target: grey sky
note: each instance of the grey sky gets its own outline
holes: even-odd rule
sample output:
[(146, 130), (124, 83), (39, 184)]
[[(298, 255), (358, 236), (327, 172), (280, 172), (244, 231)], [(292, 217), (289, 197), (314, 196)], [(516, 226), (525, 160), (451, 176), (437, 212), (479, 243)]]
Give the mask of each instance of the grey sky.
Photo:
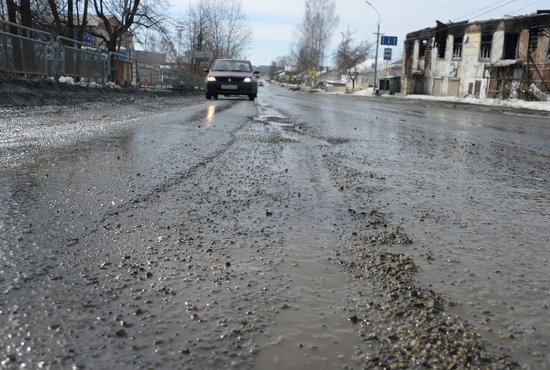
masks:
[[(437, 19), (443, 22), (453, 21), (491, 19), (512, 15), (530, 14), (539, 9), (550, 9), (549, 0), (468, 0), (454, 1), (432, 0), (368, 0), (380, 12), (381, 34), (398, 37), (398, 46), (393, 48), (393, 57), (399, 57), (402, 52), (402, 44), (406, 33), (434, 26)], [(242, 0), (243, 9), (252, 25), (254, 32), (253, 43), (247, 55), (254, 65), (266, 65), (279, 56), (288, 55), (293, 41), (293, 33), (303, 16), (305, 0), (282, 0), (272, 1)], [(358, 40), (367, 40), (374, 43), (378, 14), (363, 0), (339, 0), (335, 1), (340, 23), (334, 33), (332, 45), (335, 47), (348, 26)], [(183, 13), (188, 6), (189, 0), (172, 0), (172, 4), (176, 7), (177, 11)], [(332, 64), (332, 58), (325, 63)]]

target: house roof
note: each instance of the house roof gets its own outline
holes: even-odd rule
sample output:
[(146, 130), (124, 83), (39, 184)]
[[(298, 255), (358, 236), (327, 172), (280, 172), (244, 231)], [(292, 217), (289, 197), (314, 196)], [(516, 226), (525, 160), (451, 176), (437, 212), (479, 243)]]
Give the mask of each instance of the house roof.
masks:
[[(101, 26), (103, 25), (103, 21), (99, 16), (91, 14), (89, 14), (87, 20), (87, 22), (88, 26), (92, 27)], [(115, 27), (120, 25), (120, 23), (116, 17), (112, 15), (108, 15), (107, 18), (109, 22), (112, 27)]]

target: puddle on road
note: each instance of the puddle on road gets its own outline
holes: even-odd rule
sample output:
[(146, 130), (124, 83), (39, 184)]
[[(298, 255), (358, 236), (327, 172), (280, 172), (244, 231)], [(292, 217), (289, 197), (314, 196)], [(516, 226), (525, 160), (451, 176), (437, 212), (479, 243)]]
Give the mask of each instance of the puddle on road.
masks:
[[(317, 139), (307, 143), (308, 138), (292, 136), (292, 125), (290, 119), (268, 107), (260, 106), (259, 121), (263, 121), (269, 129), (277, 131), (281, 136), (292, 138), (293, 144), (285, 146), (278, 170), (288, 171), (294, 187), (300, 188), (300, 196), (288, 209), (296, 208), (294, 212), (289, 210), (289, 215), (280, 227), (284, 240), (283, 251), (284, 259), (277, 268), (287, 283), (286, 288), (291, 300), (278, 308), (278, 314), (263, 338), (258, 338), (260, 349), (255, 365), (257, 369), (321, 369), (354, 368), (355, 345), (362, 341), (349, 319), (351, 315), (346, 309), (349, 305), (351, 288), (340, 267), (328, 261), (333, 255), (333, 248), (338, 244), (338, 236), (331, 221), (338, 213), (336, 205), (340, 204), (340, 195), (332, 186), (328, 173), (317, 160), (315, 147), (324, 144)], [(324, 206), (314, 208), (319, 203)]]
[[(318, 247), (328, 241), (319, 230), (303, 230), (291, 235), (287, 234), (286, 244), (287, 258), (279, 267), (281, 272), (287, 280), (291, 301), (279, 308), (279, 314), (276, 321), (272, 322), (266, 337), (260, 340), (260, 351), (256, 361), (256, 369), (334, 369), (352, 365), (355, 345), (361, 341), (347, 317), (344, 307), (348, 299), (345, 288), (347, 283), (338, 267), (327, 262), (323, 254), (328, 253)], [(310, 233), (318, 234), (318, 245), (308, 245), (312, 239)]]

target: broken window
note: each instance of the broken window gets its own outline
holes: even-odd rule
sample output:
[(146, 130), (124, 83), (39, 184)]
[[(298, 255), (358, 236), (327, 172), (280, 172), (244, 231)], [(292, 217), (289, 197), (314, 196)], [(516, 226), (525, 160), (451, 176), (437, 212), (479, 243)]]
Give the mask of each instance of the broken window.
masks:
[(427, 42), (429, 42), (425, 39), (421, 40), (420, 39), (419, 46), (419, 57), (422, 58), (425, 56), (426, 51), (427, 47)]
[(480, 60), (485, 60), (490, 59), (491, 55), (492, 41), (492, 34), (482, 34), (481, 40), (480, 51)]
[(414, 56), (414, 42), (406, 41), (405, 44), (406, 51), (405, 52), (405, 57), (406, 55), (405, 62), (405, 70), (407, 71), (411, 71), (412, 69), (412, 64)]
[(441, 59), (445, 58), (447, 40), (448, 36), (447, 26), (442, 23), (438, 21), (437, 20), (437, 25), (435, 35), (435, 42), (437, 50), (437, 57)]
[(445, 58), (446, 44), (446, 39), (443, 39), (438, 42), (437, 47), (438, 58), (443, 59)]
[(519, 37), (519, 33), (515, 32), (506, 32), (505, 35), (504, 40), (504, 44), (503, 59), (517, 59), (518, 43)]
[(531, 28), (529, 31), (529, 47), (528, 45), (529, 50), (536, 50), (538, 47), (538, 43), (540, 35), (544, 32), (543, 29), (539, 28)]
[(463, 36), (456, 36), (454, 37), (453, 50), (453, 59), (461, 59), (462, 57), (463, 40)]

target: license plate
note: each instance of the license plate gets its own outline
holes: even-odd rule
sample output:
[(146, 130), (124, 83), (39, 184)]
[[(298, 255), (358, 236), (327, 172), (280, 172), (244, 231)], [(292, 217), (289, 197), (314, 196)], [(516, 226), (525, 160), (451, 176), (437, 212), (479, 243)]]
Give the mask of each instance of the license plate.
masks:
[(236, 85), (221, 85), (221, 89), (228, 90), (234, 90), (238, 89), (238, 86)]

